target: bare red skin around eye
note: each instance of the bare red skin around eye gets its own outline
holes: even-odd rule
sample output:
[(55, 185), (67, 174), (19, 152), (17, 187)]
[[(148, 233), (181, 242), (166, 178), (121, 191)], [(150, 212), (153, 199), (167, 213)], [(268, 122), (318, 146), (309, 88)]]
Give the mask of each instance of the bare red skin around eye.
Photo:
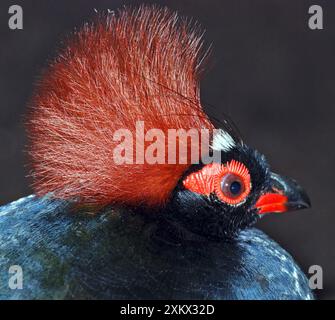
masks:
[[(241, 163), (235, 160), (231, 160), (231, 161), (225, 164), (216, 163), (212, 163), (205, 166), (199, 171), (193, 173), (186, 177), (183, 184), (186, 189), (199, 194), (205, 195), (209, 195), (214, 192), (220, 200), (229, 204), (234, 205), (238, 204), (244, 201), (250, 192), (251, 184), (250, 179), (250, 175), (248, 169)], [(221, 187), (221, 182), (223, 177), (229, 173), (234, 174), (240, 178), (244, 185), (244, 191), (237, 197), (233, 198), (229, 197), (222, 192)]]

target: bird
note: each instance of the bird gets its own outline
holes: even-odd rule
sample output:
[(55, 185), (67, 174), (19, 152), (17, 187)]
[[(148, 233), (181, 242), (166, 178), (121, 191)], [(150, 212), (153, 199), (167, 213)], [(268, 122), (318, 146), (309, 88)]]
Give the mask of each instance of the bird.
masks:
[[(63, 44), (57, 56), (42, 73), (31, 100), (27, 117), (28, 148), (33, 194), (0, 207), (0, 260), (2, 269), (19, 264), (23, 273), (23, 289), (11, 290), (6, 281), (0, 281), (0, 299), (134, 299), (305, 300), (315, 299), (306, 276), (289, 253), (253, 225), (266, 215), (307, 208), (311, 205), (308, 195), (295, 180), (272, 172), (265, 156), (245, 143), (231, 120), (215, 121), (204, 110), (200, 96), (200, 81), (209, 57), (209, 51), (204, 44), (204, 34), (200, 25), (164, 7), (143, 5), (138, 7), (127, 7), (101, 15), (72, 34)], [(172, 132), (187, 133), (194, 130), (208, 133), (208, 143), (202, 144), (196, 139), (184, 139), (182, 134), (177, 137), (181, 153), (170, 153), (171, 141), (163, 138)]]

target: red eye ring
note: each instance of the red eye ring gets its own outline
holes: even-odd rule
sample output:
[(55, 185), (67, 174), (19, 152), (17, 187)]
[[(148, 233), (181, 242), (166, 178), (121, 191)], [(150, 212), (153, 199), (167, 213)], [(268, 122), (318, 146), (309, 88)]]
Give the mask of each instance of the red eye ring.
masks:
[[(244, 164), (235, 160), (232, 160), (225, 164), (214, 163), (206, 165), (199, 171), (192, 173), (188, 176), (187, 176), (183, 182), (185, 188), (193, 192), (205, 195), (209, 195), (211, 193), (215, 193), (220, 200), (231, 205), (237, 205), (243, 203), (243, 202), (249, 194), (251, 189), (251, 181), (249, 172)], [(221, 184), (222, 180), (229, 174), (236, 176), (239, 183), (243, 184), (241, 194), (229, 196), (222, 191)]]
[[(232, 160), (225, 165), (221, 167), (221, 171), (216, 175), (215, 180), (214, 189), (216, 194), (220, 200), (227, 203), (231, 205), (236, 205), (242, 203), (250, 193), (251, 186), (250, 175), (247, 168), (241, 163), (235, 160)], [(226, 176), (231, 174), (236, 177), (237, 181), (242, 184), (241, 189), (241, 193), (236, 196), (226, 194), (223, 192), (221, 183)]]

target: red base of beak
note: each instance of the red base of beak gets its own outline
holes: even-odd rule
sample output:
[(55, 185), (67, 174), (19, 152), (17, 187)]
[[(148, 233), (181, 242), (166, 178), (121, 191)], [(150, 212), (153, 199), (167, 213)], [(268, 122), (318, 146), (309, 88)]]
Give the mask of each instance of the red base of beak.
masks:
[(272, 213), (279, 213), (286, 212), (287, 208), (286, 204), (288, 200), (287, 196), (279, 194), (272, 193), (268, 193), (263, 195), (257, 200), (256, 206), (257, 210), (258, 208), (259, 214)]

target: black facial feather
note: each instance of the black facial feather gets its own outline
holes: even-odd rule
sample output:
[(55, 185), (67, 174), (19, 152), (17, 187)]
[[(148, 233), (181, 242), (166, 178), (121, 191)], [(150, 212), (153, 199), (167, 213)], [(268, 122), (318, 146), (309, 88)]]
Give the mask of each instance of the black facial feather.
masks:
[(185, 177), (191, 173), (199, 170), (205, 165), (201, 164), (192, 166), (186, 173), (175, 190), (169, 203), (164, 211), (164, 217), (169, 220), (177, 222), (184, 228), (192, 232), (212, 240), (219, 240), (232, 238), (241, 230), (255, 223), (260, 218), (254, 206), (261, 193), (266, 190), (270, 182), (270, 170), (264, 156), (257, 151), (246, 146), (246, 145), (238, 144), (228, 152), (222, 152), (221, 157), (221, 163), (225, 164), (231, 160), (236, 160), (242, 163), (248, 168), (251, 179), (251, 190), (244, 202), (238, 205), (230, 205), (223, 202), (213, 193), (208, 196), (199, 194), (185, 189), (182, 182)]

